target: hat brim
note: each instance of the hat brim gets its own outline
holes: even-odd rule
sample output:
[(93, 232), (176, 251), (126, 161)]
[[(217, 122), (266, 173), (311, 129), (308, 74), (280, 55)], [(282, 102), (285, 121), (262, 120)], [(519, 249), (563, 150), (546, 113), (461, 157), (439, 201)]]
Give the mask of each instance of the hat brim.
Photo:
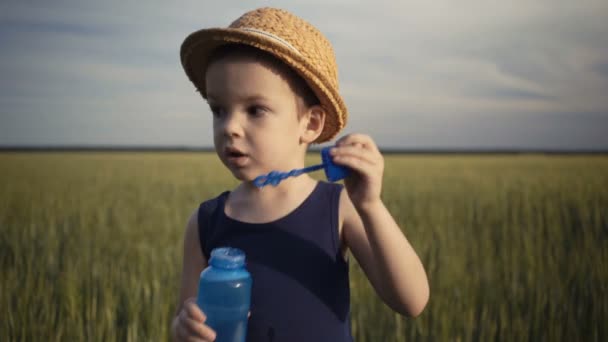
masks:
[(271, 53), (296, 71), (306, 82), (311, 88), (319, 100), (326, 113), (324, 128), (321, 134), (314, 142), (319, 143), (331, 140), (345, 125), (347, 117), (347, 110), (343, 100), (337, 91), (325, 77), (316, 70), (297, 50), (285, 43), (262, 34), (237, 28), (211, 28), (197, 31), (189, 35), (181, 45), (180, 54), (182, 65), (188, 77), (206, 99), (206, 94), (204, 74), (211, 52), (222, 45), (236, 43), (249, 45)]

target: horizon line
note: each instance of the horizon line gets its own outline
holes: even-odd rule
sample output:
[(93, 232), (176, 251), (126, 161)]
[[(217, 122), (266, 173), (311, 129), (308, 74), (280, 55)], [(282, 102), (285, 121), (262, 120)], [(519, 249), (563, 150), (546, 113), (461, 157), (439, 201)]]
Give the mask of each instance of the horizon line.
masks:
[[(465, 154), (522, 154), (520, 153), (533, 154), (537, 153), (546, 154), (608, 154), (608, 148), (543, 148), (527, 147), (523, 148), (511, 147), (498, 147), (378, 147), (383, 154), (456, 154), (460, 153)], [(179, 145), (169, 146), (137, 145), (69, 145), (0, 145), (0, 152), (215, 152), (214, 148), (209, 146), (195, 146)], [(321, 146), (314, 146), (309, 148), (309, 152), (320, 152)]]

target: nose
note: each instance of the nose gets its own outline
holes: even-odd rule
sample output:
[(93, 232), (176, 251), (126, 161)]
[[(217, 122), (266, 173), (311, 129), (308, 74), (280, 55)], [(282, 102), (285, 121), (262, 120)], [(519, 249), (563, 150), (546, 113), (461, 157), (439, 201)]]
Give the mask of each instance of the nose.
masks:
[(235, 112), (231, 112), (225, 114), (223, 118), (221, 118), (220, 123), (220, 128), (223, 135), (230, 137), (242, 136), (243, 132), (243, 128), (240, 116)]

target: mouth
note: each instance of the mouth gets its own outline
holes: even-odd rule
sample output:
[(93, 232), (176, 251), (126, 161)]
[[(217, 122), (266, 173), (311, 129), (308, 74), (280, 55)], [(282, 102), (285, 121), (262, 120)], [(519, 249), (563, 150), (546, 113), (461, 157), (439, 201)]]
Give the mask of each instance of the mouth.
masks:
[(233, 148), (226, 148), (225, 152), (228, 157), (231, 157), (236, 158), (246, 156), (246, 154), (237, 149)]
[(246, 162), (248, 158), (247, 154), (237, 149), (233, 148), (226, 148), (225, 153), (225, 155), (228, 161), (238, 166), (243, 166)]

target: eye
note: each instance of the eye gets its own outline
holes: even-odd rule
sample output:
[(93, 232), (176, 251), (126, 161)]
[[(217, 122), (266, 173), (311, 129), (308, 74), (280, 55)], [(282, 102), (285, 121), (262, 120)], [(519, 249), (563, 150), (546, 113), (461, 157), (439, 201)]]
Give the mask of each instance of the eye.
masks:
[(265, 107), (257, 105), (254, 105), (247, 107), (247, 113), (252, 116), (257, 117), (263, 116), (267, 111), (267, 110)]

